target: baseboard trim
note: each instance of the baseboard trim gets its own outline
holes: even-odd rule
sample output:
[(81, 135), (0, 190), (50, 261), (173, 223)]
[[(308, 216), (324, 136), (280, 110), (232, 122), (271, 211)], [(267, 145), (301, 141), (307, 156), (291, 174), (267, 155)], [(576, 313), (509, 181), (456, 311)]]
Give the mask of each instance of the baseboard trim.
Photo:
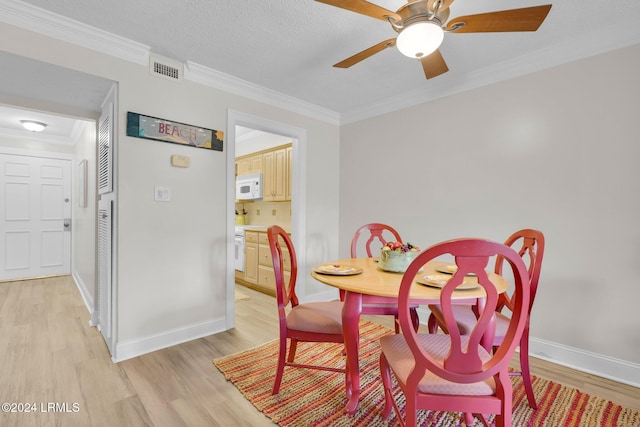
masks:
[(623, 360), (552, 342), (536, 338), (530, 338), (530, 357), (534, 357), (571, 368), (629, 385), (640, 388), (640, 364), (637, 364)]
[[(640, 387), (640, 365), (630, 362), (572, 347), (536, 338), (530, 337), (529, 352), (530, 356), (573, 369), (605, 378), (636, 387)], [(419, 308), (418, 312), (421, 319), (428, 319), (430, 312), (427, 308)]]
[(89, 323), (92, 327), (97, 325), (96, 313), (94, 309), (94, 300), (87, 288), (84, 282), (75, 269), (72, 273), (72, 277), (80, 293), (84, 303), (90, 315), (90, 319)]
[(115, 362), (119, 362), (155, 351), (207, 336), (217, 333), (222, 332), (226, 329), (225, 317), (223, 316), (216, 319), (190, 325), (180, 328), (176, 328), (159, 334), (151, 335), (137, 339), (116, 343), (112, 360)]

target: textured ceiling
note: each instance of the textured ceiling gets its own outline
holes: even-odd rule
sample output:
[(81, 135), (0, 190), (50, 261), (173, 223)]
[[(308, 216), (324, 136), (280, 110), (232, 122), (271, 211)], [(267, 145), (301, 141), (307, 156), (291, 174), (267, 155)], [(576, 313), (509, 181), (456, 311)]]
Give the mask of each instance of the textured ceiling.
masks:
[[(599, 53), (640, 42), (640, 1), (636, 0), (565, 0), (553, 2), (550, 14), (537, 32), (465, 34), (446, 34), (441, 51), (450, 69), (448, 73), (427, 81), (418, 62), (403, 56), (394, 48), (389, 48), (348, 69), (332, 68), (333, 64), (396, 34), (388, 23), (311, 0), (248, 0), (240, 1), (182, 0), (26, 0), (25, 3), (146, 45), (154, 52), (175, 60), (192, 62), (337, 113), (344, 118), (363, 118), (375, 111), (398, 108)], [(546, 0), (456, 0), (451, 7), (451, 17), (546, 4)], [(397, 0), (379, 0), (374, 3), (392, 10), (398, 9), (404, 2)]]

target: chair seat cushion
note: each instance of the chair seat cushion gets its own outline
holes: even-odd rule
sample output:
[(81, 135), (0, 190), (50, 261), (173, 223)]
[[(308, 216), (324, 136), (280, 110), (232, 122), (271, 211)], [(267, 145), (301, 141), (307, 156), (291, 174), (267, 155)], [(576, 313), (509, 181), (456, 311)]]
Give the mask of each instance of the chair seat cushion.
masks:
[[(452, 382), (442, 378), (427, 370), (418, 387), (419, 393), (438, 394), (467, 395), (495, 395), (495, 380), (491, 377), (481, 382), (467, 384)], [(415, 359), (403, 335), (398, 334), (384, 336), (380, 340), (380, 344), (390, 366), (396, 377), (401, 383), (406, 384), (408, 377), (415, 365)], [(450, 336), (443, 334), (418, 334), (418, 341), (435, 363), (442, 364), (449, 351), (450, 343)], [(488, 361), (491, 357), (484, 348), (479, 347), (482, 362)], [(464, 346), (467, 340), (463, 336)]]
[(287, 328), (300, 331), (329, 334), (342, 334), (342, 311), (343, 303), (339, 301), (329, 301), (327, 302), (312, 302), (298, 305), (291, 310), (287, 316), (286, 322)]

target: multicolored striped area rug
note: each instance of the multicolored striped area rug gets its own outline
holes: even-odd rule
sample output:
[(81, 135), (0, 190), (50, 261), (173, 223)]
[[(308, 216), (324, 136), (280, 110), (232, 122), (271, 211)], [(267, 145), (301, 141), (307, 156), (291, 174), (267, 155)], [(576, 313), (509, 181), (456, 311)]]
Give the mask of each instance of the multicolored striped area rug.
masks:
[[(379, 416), (384, 404), (382, 387), (379, 377), (379, 351), (378, 338), (393, 331), (380, 325), (363, 320), (360, 326), (361, 335), (360, 358), (361, 380), (361, 394), (359, 406), (355, 416), (349, 418), (343, 410), (346, 401), (343, 374), (304, 369), (286, 367), (280, 392), (276, 396), (271, 395), (278, 353), (278, 341), (273, 341), (246, 351), (214, 360), (215, 365), (244, 395), (253, 405), (280, 426), (396, 426), (400, 424), (394, 413), (386, 421)], [(520, 377), (513, 377), (514, 409), (512, 420), (514, 426), (549, 426), (595, 427), (610, 426), (627, 427), (640, 426), (640, 411), (622, 407), (616, 404), (540, 378), (535, 378), (533, 384), (539, 407), (535, 412), (528, 405)], [(341, 345), (303, 343), (298, 346), (296, 361), (317, 363), (344, 368), (344, 358)], [(429, 411), (419, 411), (419, 421), (421, 426), (455, 426), (464, 425), (461, 414)], [(395, 397), (399, 407), (404, 408), (402, 393), (397, 387)], [(482, 425), (477, 419), (476, 425)]]

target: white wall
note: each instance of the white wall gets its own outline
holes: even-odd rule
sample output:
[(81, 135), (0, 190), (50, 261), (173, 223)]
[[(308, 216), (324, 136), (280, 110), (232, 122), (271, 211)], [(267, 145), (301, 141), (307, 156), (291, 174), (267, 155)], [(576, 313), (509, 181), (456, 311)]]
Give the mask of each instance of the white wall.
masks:
[[(118, 246), (118, 342), (128, 342), (178, 328), (188, 328), (224, 317), (226, 249), (226, 179), (226, 152), (200, 149), (126, 136), (126, 115), (129, 111), (223, 131), (227, 114), (222, 106), (214, 107), (209, 96), (192, 83), (173, 83), (152, 77), (141, 67), (132, 67), (127, 79), (119, 80), (118, 145)], [(154, 186), (168, 187), (171, 192), (171, 202), (154, 202)], [(171, 167), (170, 160), (172, 153), (190, 157), (190, 168)]]
[(28, 138), (18, 137), (2, 134), (4, 135), (0, 135), (0, 146), (10, 149), (31, 152), (44, 152), (64, 154), (74, 154), (74, 148), (72, 145), (56, 144), (50, 144), (45, 141), (39, 140), (33, 140)]
[[(72, 165), (74, 169), (73, 197), (72, 252), (72, 274), (80, 287), (88, 307), (93, 310), (96, 297), (97, 275), (95, 262), (96, 258), (96, 147), (96, 122), (88, 122), (75, 145), (75, 153)], [(83, 160), (87, 160), (87, 177), (86, 181), (87, 191), (87, 207), (80, 207), (78, 203), (79, 197), (78, 179), (79, 163)]]
[(518, 228), (538, 228), (546, 234), (546, 246), (538, 294), (532, 314), (531, 335), (537, 339), (636, 364), (640, 363), (640, 318), (635, 314), (640, 294), (637, 277), (640, 258), (640, 181), (638, 131), (638, 113), (640, 109), (640, 86), (637, 82), (637, 71), (640, 67), (640, 45), (630, 47), (346, 126), (341, 128), (340, 211), (340, 253), (347, 256), (349, 239), (355, 229), (363, 223), (377, 221), (393, 224), (405, 239), (425, 247), (442, 240), (472, 235), (502, 241)]
[[(232, 110), (305, 129), (307, 138), (302, 168), (308, 173), (304, 190), (307, 204), (304, 220), (307, 245), (311, 246), (305, 259), (299, 260), (301, 284), (307, 295), (327, 291), (323, 285), (312, 283), (305, 287), (311, 265), (337, 257), (338, 225), (338, 180), (339, 130), (337, 126), (187, 81), (175, 82), (149, 75), (148, 68), (1, 23), (0, 49), (109, 79), (118, 83), (117, 132), (118, 209), (117, 214), (117, 270), (115, 278), (117, 301), (115, 341), (119, 351), (127, 357), (224, 328), (225, 315), (227, 246), (234, 233), (227, 226), (227, 215), (234, 217), (233, 206), (227, 207), (227, 147), (221, 152), (126, 137), (126, 113), (130, 111), (218, 130), (225, 130), (228, 111)], [(172, 201), (167, 203), (154, 202), (152, 193), (156, 185), (170, 187)], [(189, 155), (192, 165), (187, 169), (170, 167), (171, 154)]]

